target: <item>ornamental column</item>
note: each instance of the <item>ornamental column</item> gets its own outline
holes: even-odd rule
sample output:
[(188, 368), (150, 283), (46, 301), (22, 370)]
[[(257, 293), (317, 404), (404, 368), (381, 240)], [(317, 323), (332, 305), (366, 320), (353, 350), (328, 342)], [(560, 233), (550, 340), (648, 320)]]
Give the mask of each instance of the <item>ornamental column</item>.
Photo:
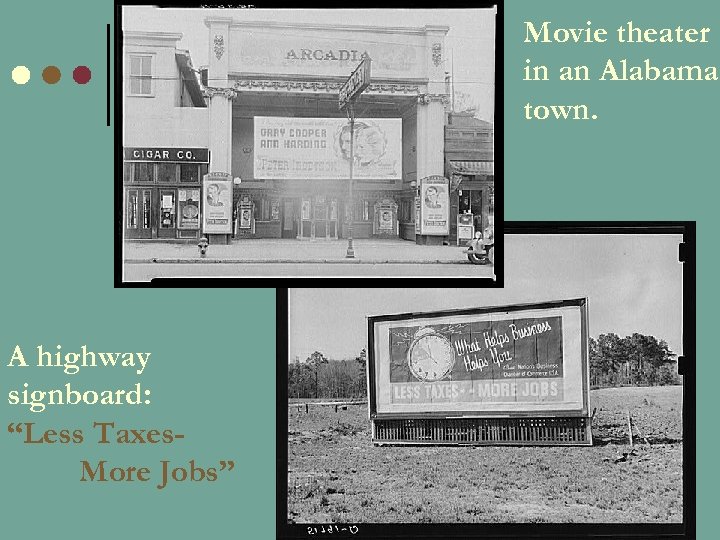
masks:
[[(444, 140), (445, 108), (449, 102), (448, 96), (445, 92), (445, 74), (444, 39), (450, 28), (446, 26), (425, 25), (425, 69), (428, 81), (425, 92), (418, 95), (417, 116), (417, 172), (418, 186), (421, 179), (430, 176), (444, 176)], [(416, 243), (427, 244), (441, 244), (448, 237), (440, 235), (425, 235), (417, 234)]]
[[(209, 30), (209, 51), (208, 80), (206, 94), (208, 99), (209, 139), (210, 160), (208, 172), (218, 177), (223, 176), (230, 179), (230, 189), (232, 193), (232, 173), (231, 169), (232, 145), (232, 100), (235, 96), (235, 91), (229, 86), (228, 73), (229, 69), (228, 52), (230, 46), (229, 37), (229, 27), (233, 18), (207, 18), (205, 23)], [(232, 211), (230, 211), (231, 228), (227, 233), (219, 234), (208, 234), (211, 243), (229, 243), (231, 235), (232, 221)]]
[(444, 52), (444, 38), (449, 30), (447, 26), (425, 25), (425, 56), (424, 60), (427, 79), (426, 91), (418, 96), (417, 119), (417, 171), (418, 179), (428, 176), (444, 174), (444, 140), (445, 106), (449, 101), (446, 93), (445, 78), (445, 68), (446, 60)]

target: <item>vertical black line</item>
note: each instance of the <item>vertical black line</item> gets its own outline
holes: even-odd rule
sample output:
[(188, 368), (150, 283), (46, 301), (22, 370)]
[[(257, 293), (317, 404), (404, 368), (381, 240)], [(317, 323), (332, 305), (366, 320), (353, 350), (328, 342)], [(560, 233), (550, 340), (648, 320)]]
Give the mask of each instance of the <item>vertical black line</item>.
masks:
[(107, 127), (110, 127), (110, 26), (109, 22), (106, 26), (106, 123)]
[(275, 312), (276, 370), (276, 480), (276, 527), (276, 531), (286, 531), (288, 526), (288, 488), (287, 484), (289, 463), (288, 458), (288, 438), (289, 412), (288, 403), (289, 399), (288, 386), (289, 356), (289, 293), (287, 288), (276, 288), (275, 293)]

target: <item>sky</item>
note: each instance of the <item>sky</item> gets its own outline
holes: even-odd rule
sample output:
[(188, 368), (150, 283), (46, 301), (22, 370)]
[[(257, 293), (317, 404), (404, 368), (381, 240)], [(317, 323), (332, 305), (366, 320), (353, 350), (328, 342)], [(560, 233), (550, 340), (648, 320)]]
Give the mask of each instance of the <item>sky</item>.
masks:
[(666, 340), (674, 353), (682, 355), (682, 264), (678, 262), (678, 245), (683, 239), (677, 235), (505, 235), (505, 289), (466, 288), (460, 289), (443, 288), (427, 289), (408, 288), (394, 289), (290, 289), (289, 294), (290, 319), (288, 324), (290, 361), (299, 355), (301, 362), (316, 350), (333, 359), (355, 357), (366, 345), (366, 316), (410, 312), (500, 305), (588, 297), (590, 335), (596, 338), (601, 334), (613, 332), (623, 337), (638, 332)]
[(445, 41), (446, 52), (442, 55), (446, 66), (445, 71), (454, 73), (456, 91), (468, 94), (478, 109), (477, 117), (493, 122), (495, 14), (493, 10), (473, 9), (366, 9), (319, 9), (161, 9), (150, 6), (124, 6), (122, 29), (136, 31), (154, 31), (182, 33), (183, 37), (177, 47), (189, 50), (194, 67), (199, 67), (208, 64), (209, 32), (203, 21), (208, 16), (232, 17), (240, 21), (268, 21), (330, 24), (421, 27), (427, 24), (450, 26)]

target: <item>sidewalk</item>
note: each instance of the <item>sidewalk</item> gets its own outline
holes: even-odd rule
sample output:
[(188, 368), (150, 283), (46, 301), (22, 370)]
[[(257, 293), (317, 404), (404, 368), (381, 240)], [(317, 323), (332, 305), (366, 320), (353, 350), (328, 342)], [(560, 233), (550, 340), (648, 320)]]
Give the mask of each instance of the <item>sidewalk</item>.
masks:
[(361, 239), (353, 241), (355, 254), (355, 259), (346, 259), (347, 240), (242, 239), (233, 241), (230, 245), (209, 245), (206, 258), (201, 258), (196, 244), (150, 241), (125, 241), (123, 256), (125, 263), (314, 263), (371, 264), (391, 263), (396, 264), (468, 264), (464, 250), (466, 246), (421, 246), (405, 240), (375, 240)]

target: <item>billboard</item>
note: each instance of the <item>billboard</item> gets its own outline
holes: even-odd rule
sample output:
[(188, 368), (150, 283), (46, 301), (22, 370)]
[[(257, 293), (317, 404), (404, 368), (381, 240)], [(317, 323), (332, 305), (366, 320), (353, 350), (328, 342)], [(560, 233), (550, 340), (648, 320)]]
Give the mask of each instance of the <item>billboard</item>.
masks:
[[(350, 123), (346, 118), (316, 118), (258, 117), (254, 117), (254, 179), (348, 179), (350, 172)], [(354, 127), (354, 156), (353, 179), (374, 179), (397, 180), (402, 179), (402, 119), (377, 118), (373, 119), (356, 119)]]
[(429, 176), (420, 180), (420, 234), (427, 235), (439, 235), (444, 236), (449, 234), (449, 182), (444, 176)]
[(222, 173), (210, 173), (203, 176), (203, 233), (232, 233), (232, 216), (233, 210), (232, 181), (230, 175)]
[(384, 417), (412, 414), (457, 415), (538, 414), (542, 415), (587, 416), (589, 376), (587, 354), (586, 299), (417, 314), (369, 317), (369, 383), (371, 416)]

